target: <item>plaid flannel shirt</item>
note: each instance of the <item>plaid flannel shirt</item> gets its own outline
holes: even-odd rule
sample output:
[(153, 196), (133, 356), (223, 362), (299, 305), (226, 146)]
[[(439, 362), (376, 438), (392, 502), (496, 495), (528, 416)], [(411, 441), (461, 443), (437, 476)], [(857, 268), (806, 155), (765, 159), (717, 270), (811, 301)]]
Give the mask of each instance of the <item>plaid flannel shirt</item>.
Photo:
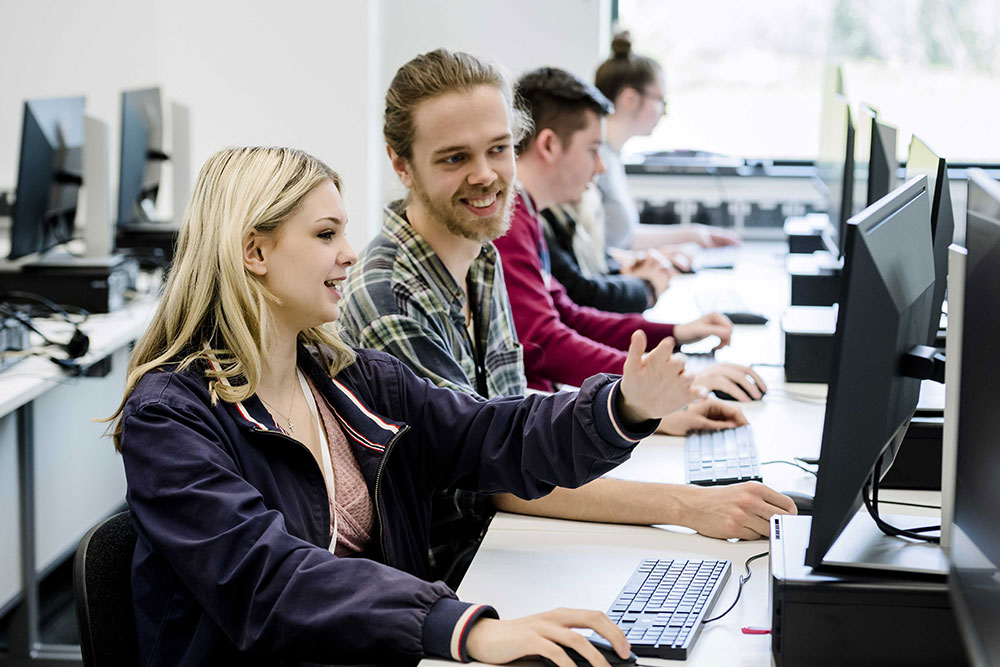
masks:
[[(362, 252), (358, 264), (351, 270), (345, 285), (345, 296), (339, 320), (346, 341), (357, 346), (383, 350), (402, 360), (418, 374), (441, 386), (466, 393), (481, 395), (477, 388), (476, 356), (462, 310), (466, 300), (465, 293), (430, 246), (412, 227), (402, 214), (402, 201), (385, 206), (382, 230)], [(492, 243), (487, 243), (471, 266), (468, 277), (483, 357), (486, 383), (485, 398), (525, 394), (526, 386), (521, 347), (517, 339), (498, 253)]]
[[(468, 272), (468, 284), (473, 297), (473, 311), (484, 363), (477, 370), (477, 359), (463, 313), (466, 295), (428, 243), (405, 220), (403, 202), (397, 201), (385, 206), (382, 230), (361, 254), (346, 283), (339, 321), (344, 340), (356, 346), (384, 350), (404, 362), (416, 373), (443, 387), (473, 395), (483, 395), (480, 380), (485, 386), (485, 398), (525, 394), (526, 388), (522, 349), (517, 339), (498, 253), (492, 243), (485, 244)], [(433, 500), (429, 558), (433, 574), (456, 588), (492, 517), (493, 509), (485, 496), (459, 490), (438, 494)]]

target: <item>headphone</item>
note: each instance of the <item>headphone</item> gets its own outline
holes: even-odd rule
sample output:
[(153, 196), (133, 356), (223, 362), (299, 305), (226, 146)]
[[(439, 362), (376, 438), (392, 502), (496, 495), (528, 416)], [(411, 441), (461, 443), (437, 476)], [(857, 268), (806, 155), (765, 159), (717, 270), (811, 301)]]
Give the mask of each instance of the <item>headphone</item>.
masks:
[[(79, 365), (75, 360), (89, 352), (90, 338), (79, 328), (79, 324), (86, 320), (89, 314), (85, 309), (68, 306), (62, 306), (41, 295), (26, 292), (12, 291), (0, 295), (0, 314), (12, 318), (40, 336), (45, 344), (62, 349), (68, 358), (48, 356), (50, 360), (62, 367), (75, 373), (81, 372)], [(61, 342), (53, 340), (34, 325), (33, 317), (55, 316), (71, 325), (74, 329), (69, 341)], [(78, 322), (72, 318), (67, 308), (71, 309), (82, 319)]]

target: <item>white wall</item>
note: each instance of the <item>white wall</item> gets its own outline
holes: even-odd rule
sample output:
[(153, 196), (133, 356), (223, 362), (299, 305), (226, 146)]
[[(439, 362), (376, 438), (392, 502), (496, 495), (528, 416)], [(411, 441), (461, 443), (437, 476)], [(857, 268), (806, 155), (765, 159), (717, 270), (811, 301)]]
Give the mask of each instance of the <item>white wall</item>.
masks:
[(5, 28), (0, 44), (0, 189), (15, 185), (22, 100), (33, 97), (85, 94), (89, 113), (109, 122), (113, 186), (117, 180), (119, 97), (121, 89), (152, 85), (161, 85), (164, 101), (181, 101), (191, 109), (193, 170), (217, 149), (234, 144), (284, 144), (303, 148), (327, 162), (344, 176), (351, 242), (362, 246), (378, 229), (382, 201), (399, 191), (384, 152), (381, 129), (385, 89), (396, 69), (413, 56), (441, 46), (492, 58), (515, 74), (540, 65), (559, 65), (589, 78), (608, 48), (609, 0), (509, 0), (503, 4), (455, 0), (287, 0), (281, 4), (268, 0), (46, 0), (39, 2), (0, 0), (0, 24)]
[(378, 112), (372, 97), (378, 59), (376, 35), (378, 2), (323, 2), (312, 0), (287, 0), (281, 4), (269, 0), (157, 0), (156, 7), (159, 58), (164, 94), (191, 106), (193, 163), (197, 169), (212, 152), (232, 144), (295, 145), (325, 161), (344, 177), (350, 239), (357, 244), (366, 239), (380, 196), (373, 173), (376, 148), (368, 139), (379, 131)]
[(112, 174), (117, 174), (118, 121), (121, 90), (155, 84), (158, 78), (153, 5), (147, 0), (101, 0), (100, 4), (61, 0), (27, 2), (20, 0), (0, 0), (0, 160), (0, 190), (16, 185), (23, 101), (30, 98), (77, 95), (87, 96), (87, 113), (109, 123), (109, 138), (113, 162)]
[[(503, 3), (462, 0), (382, 0), (383, 10), (381, 91), (383, 95), (397, 69), (416, 55), (441, 47), (463, 51), (490, 59), (506, 68), (515, 77), (526, 71), (542, 66), (558, 66), (591, 81), (597, 67), (610, 51), (610, 0), (507, 0)], [(404, 192), (386, 158), (382, 163), (383, 187), (387, 198), (400, 196)]]

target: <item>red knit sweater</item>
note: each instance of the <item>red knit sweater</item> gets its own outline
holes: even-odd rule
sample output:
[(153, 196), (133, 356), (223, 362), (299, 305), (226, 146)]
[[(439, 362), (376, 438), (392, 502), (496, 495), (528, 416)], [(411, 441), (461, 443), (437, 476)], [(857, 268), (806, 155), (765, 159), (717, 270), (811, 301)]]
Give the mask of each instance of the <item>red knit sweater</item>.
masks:
[(651, 322), (636, 314), (615, 314), (577, 305), (568, 296), (564, 288), (548, 271), (548, 252), (533, 204), (522, 191), (517, 197), (510, 231), (495, 242), (501, 256), (503, 271), (519, 340), (524, 348), (524, 362), (529, 388), (552, 391), (554, 382), (580, 386), (585, 379), (597, 373), (621, 373), (632, 333), (641, 327), (646, 333), (651, 347), (673, 333), (673, 325)]

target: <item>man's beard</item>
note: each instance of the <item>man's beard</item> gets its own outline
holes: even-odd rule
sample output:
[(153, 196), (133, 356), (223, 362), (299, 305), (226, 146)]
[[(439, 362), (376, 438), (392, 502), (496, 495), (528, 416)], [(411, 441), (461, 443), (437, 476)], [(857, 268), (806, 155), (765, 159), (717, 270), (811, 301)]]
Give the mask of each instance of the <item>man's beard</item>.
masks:
[[(513, 209), (514, 192), (507, 183), (500, 180), (487, 188), (482, 188), (483, 192), (466, 192), (460, 193), (447, 202), (431, 199), (416, 177), (411, 192), (420, 202), (434, 220), (444, 225), (453, 235), (484, 244), (503, 236), (509, 228)], [(496, 191), (501, 205), (493, 215), (486, 217), (479, 217), (466, 209), (459, 199), (476, 198)]]

